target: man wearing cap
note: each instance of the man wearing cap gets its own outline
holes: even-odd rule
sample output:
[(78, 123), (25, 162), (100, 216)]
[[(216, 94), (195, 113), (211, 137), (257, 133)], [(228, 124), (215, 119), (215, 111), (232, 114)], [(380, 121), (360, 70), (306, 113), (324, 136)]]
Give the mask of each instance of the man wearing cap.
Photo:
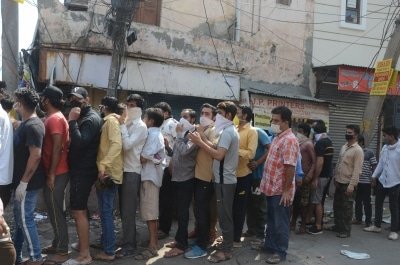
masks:
[(68, 233), (66, 220), (64, 212), (64, 208), (65, 190), (69, 180), (68, 171), (69, 171), (68, 162), (69, 128), (68, 123), (60, 110), (63, 105), (63, 93), (59, 88), (50, 85), (44, 89), (40, 96), (40, 107), (46, 114), (46, 118), (44, 122), (45, 128), (45, 135), (43, 145), (43, 149), (42, 160), (45, 171), (47, 184), (44, 189), (44, 196), (53, 230), (54, 234), (54, 238), (51, 245), (43, 249), (43, 254), (54, 254), (54, 256), (48, 258), (52, 261), (59, 262), (68, 260)]
[(115, 245), (114, 218), (113, 216), (114, 202), (116, 195), (118, 184), (122, 184), (123, 172), (122, 141), (120, 125), (118, 120), (115, 114), (118, 112), (118, 101), (115, 97), (105, 96), (101, 102), (101, 113), (104, 118), (104, 122), (102, 129), (99, 148), (97, 156), (98, 178), (96, 184), (99, 208), (100, 212), (102, 232), (102, 240), (103, 252), (102, 252), (95, 256), (95, 259), (105, 261), (113, 261), (115, 258)]
[(91, 108), (87, 90), (81, 87), (75, 87), (70, 93), (68, 98), (71, 108), (68, 118), (70, 139), (69, 155), (68, 157), (70, 169), (69, 173), (70, 177), (70, 205), (77, 229), (79, 244), (78, 242), (79, 255), (74, 259), (69, 259), (66, 265), (89, 264), (92, 260), (89, 249), (89, 224), (87, 216), (87, 205), (89, 196), (93, 185), (97, 178), (98, 172), (96, 162), (100, 139), (102, 120), (98, 114)]

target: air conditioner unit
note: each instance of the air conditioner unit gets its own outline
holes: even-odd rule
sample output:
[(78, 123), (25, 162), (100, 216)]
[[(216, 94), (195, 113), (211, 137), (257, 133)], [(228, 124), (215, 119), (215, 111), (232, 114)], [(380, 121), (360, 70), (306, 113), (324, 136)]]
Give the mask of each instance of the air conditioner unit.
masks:
[(87, 11), (88, 9), (88, 0), (64, 0), (64, 4), (69, 10), (78, 11)]

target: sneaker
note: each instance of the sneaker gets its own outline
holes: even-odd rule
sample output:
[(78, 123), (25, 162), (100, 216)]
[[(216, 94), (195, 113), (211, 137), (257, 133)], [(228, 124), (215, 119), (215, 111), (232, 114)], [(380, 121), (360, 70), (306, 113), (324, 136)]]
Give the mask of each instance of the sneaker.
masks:
[(194, 259), (203, 257), (207, 256), (207, 251), (201, 248), (197, 245), (194, 245), (191, 249), (191, 250), (185, 253), (184, 256), (185, 258), (190, 259)]
[(310, 227), (312, 228), (307, 229), (307, 233), (314, 235), (322, 234), (323, 232), (323, 230), (321, 229), (319, 229), (315, 226)]
[(394, 232), (390, 232), (389, 236), (388, 237), (389, 240), (398, 240), (399, 236), (398, 233)]
[(369, 232), (373, 232), (378, 233), (382, 231), (383, 230), (379, 227), (377, 227), (373, 225), (368, 227), (367, 227), (363, 229), (364, 231)]

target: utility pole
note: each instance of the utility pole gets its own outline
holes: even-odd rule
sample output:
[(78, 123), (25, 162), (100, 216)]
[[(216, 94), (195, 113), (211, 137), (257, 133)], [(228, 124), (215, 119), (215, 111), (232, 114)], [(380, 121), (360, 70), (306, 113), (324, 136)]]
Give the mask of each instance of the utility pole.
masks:
[(1, 0), (2, 33), (1, 39), (2, 55), (2, 80), (6, 82), (8, 92), (13, 92), (18, 86), (18, 45), (19, 47), (18, 38), (18, 4), (16, 1), (6, 0)]
[(112, 26), (113, 47), (111, 64), (109, 72), (109, 79), (108, 84), (107, 95), (117, 97), (117, 92), (118, 86), (121, 67), (121, 61), (123, 56), (125, 52), (126, 44), (126, 32), (130, 23), (132, 19), (135, 5), (138, 0), (113, 0), (112, 3), (112, 7), (115, 11), (115, 21), (113, 21)]
[[(373, 137), (373, 132), (378, 120), (379, 116), (381, 113), (382, 107), (386, 96), (378, 96), (370, 95), (366, 108), (364, 112), (363, 120), (361, 126), (364, 134), (365, 140), (365, 145), (367, 148)], [(389, 41), (388, 46), (385, 52), (384, 59), (388, 59), (392, 58), (392, 68), (395, 68), (399, 58), (400, 52), (400, 15), (395, 22), (396, 26), (394, 32)]]

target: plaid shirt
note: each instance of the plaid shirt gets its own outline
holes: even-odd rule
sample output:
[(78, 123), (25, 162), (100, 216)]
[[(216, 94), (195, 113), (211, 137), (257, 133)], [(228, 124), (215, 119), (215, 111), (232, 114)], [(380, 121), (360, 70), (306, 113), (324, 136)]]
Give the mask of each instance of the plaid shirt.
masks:
[[(263, 177), (260, 186), (261, 191), (267, 196), (271, 196), (282, 195), (284, 188), (285, 183), (284, 182), (285, 177), (284, 174), (284, 165), (296, 166), (299, 153), (299, 146), (298, 141), (290, 128), (275, 137), (272, 143), (265, 163), (265, 167)], [(294, 177), (290, 188), (293, 198), (295, 190), (295, 179)]]

